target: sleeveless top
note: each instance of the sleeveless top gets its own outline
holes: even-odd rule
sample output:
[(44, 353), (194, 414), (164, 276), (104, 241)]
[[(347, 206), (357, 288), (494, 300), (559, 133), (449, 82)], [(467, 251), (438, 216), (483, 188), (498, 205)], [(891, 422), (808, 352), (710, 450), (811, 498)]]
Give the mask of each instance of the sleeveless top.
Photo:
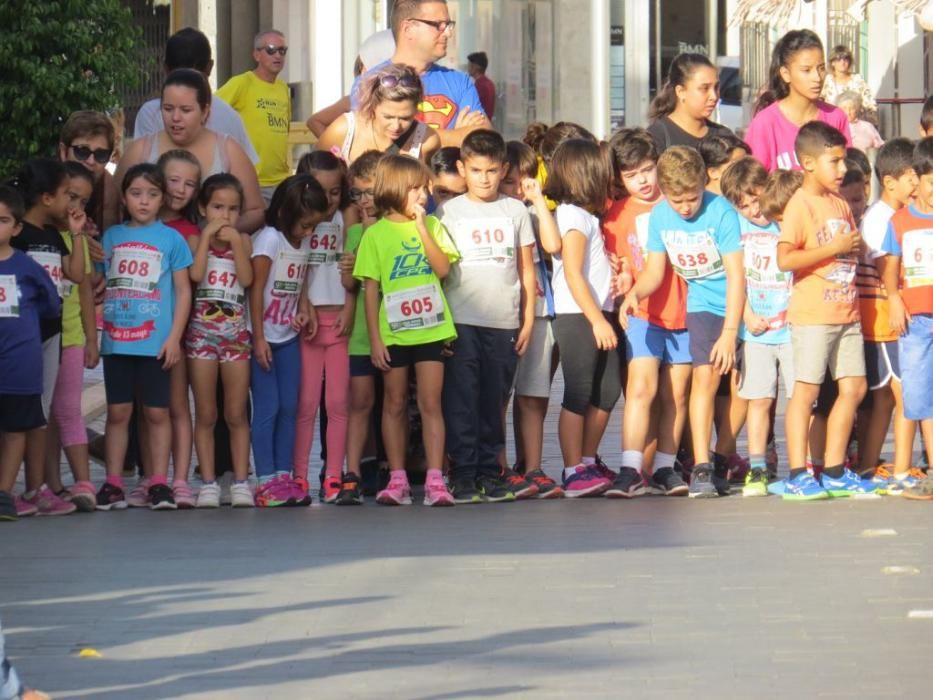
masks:
[[(427, 137), (429, 127), (422, 122), (416, 121), (413, 126), (401, 138), (403, 144), (407, 138), (411, 134), (409, 149), (403, 149), (398, 145), (398, 141), (394, 142), (385, 152), (390, 154), (398, 153), (420, 159), (422, 147)], [(351, 111), (344, 115), (347, 122), (347, 130), (345, 139), (338, 155), (346, 162), (350, 162), (350, 155), (357, 125), (355, 113)]]
[[(211, 175), (229, 172), (229, 161), (227, 157), (226, 142), (229, 137), (223, 134), (215, 132), (215, 141), (213, 157), (210, 168), (200, 174), (202, 182)], [(148, 157), (146, 161), (154, 164), (158, 162), (159, 158), (162, 154), (159, 151), (159, 140), (158, 136), (159, 132), (142, 137), (147, 145), (144, 150), (148, 151)]]

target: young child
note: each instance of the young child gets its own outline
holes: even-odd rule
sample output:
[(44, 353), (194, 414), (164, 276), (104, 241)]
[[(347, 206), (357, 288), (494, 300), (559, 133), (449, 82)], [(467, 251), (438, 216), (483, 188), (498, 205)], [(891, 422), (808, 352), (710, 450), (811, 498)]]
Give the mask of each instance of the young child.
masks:
[[(20, 233), (13, 239), (12, 246), (30, 256), (46, 270), (61, 297), (65, 295), (72, 284), (79, 284), (85, 278), (85, 245), (76, 245), (74, 252), (69, 252), (60, 232), (66, 229), (70, 231), (75, 242), (84, 242), (86, 213), (70, 207), (69, 180), (63, 164), (57, 161), (42, 158), (26, 161), (13, 181), (23, 196), (26, 210)], [(44, 484), (47, 446), (47, 431), (44, 425), (30, 432), (27, 438), (26, 463), (26, 491), (24, 499), (33, 503), (42, 515), (61, 515), (74, 512), (76, 506), (62, 500)], [(43, 383), (42, 398), (43, 416), (49, 416), (60, 363), (62, 320), (60, 316), (53, 319), (43, 318), (41, 322)]]
[[(665, 260), (662, 283), (651, 296), (642, 300), (631, 316), (620, 315), (620, 323), (625, 330), (625, 354), (628, 365), (622, 428), (622, 462), (618, 477), (606, 495), (612, 497), (634, 497), (650, 491), (671, 496), (685, 496), (689, 488), (673, 468), (687, 413), (687, 395), (691, 369), (685, 307), (687, 292), (685, 283)], [(619, 257), (623, 278), (615, 291), (617, 297), (628, 294), (645, 269), (649, 255), (647, 249), (649, 216), (654, 207), (662, 201), (657, 172), (658, 151), (648, 131), (637, 129), (619, 129), (609, 143), (613, 169), (627, 192), (628, 197), (614, 202), (603, 219), (603, 230), (608, 250)], [(653, 464), (653, 469), (647, 482), (643, 472)]]
[(786, 319), (793, 275), (777, 270), (776, 257), (780, 228), (762, 213), (759, 199), (769, 183), (773, 188), (777, 177), (770, 183), (768, 173), (756, 159), (747, 157), (735, 162), (722, 177), (723, 194), (739, 212), (746, 284), (746, 302), (743, 316), (745, 321), (739, 338), (743, 341), (740, 382), (737, 393), (741, 399), (749, 402), (747, 420), (750, 468), (743, 487), (743, 497), (767, 496), (768, 476), (766, 456), (773, 407), (777, 397), (779, 372), (786, 387), (793, 387), (793, 356)]
[(855, 160), (847, 157), (845, 161), (846, 172), (841, 184), (839, 194), (847, 203), (857, 226), (861, 226), (862, 220), (866, 211), (870, 187), (863, 172)]
[(721, 378), (731, 372), (735, 364), (739, 326), (745, 301), (745, 284), (738, 216), (726, 200), (705, 190), (705, 166), (698, 153), (688, 147), (671, 147), (658, 160), (659, 186), (665, 200), (652, 210), (649, 220), (647, 268), (621, 306), (620, 313), (628, 314), (639, 302), (655, 292), (663, 279), (666, 255), (674, 271), (687, 282), (687, 323), (692, 371), (689, 416), (695, 463), (688, 494), (692, 498), (706, 498), (729, 494), (726, 456), (714, 453), (714, 464), (710, 464), (710, 441), (712, 430), (714, 401)]
[(919, 133), (921, 138), (925, 138), (929, 136), (933, 136), (933, 96), (929, 96), (922, 106), (919, 128)]
[(338, 259), (345, 246), (345, 218), (342, 211), (348, 204), (345, 163), (329, 152), (316, 151), (303, 158), (301, 172), (306, 172), (318, 180), (328, 197), (328, 207), (324, 220), (316, 228), (309, 239), (310, 269), (306, 294), (300, 301), (301, 314), (308, 317), (309, 323), (300, 343), (301, 353), (301, 387), (296, 427), (294, 464), (297, 477), (307, 480), (314, 427), (323, 392), (327, 419), (325, 436), (326, 468), (320, 499), (325, 503), (334, 503), (341, 491), (348, 425), (349, 373), (348, 336), (352, 330), (355, 305), (353, 296), (343, 287)]
[(230, 433), (230, 448), (233, 459), (234, 481), (231, 485), (231, 503), (233, 507), (253, 507), (254, 501), (248, 482), (250, 434), (247, 409), (250, 375), (251, 340), (246, 305), (246, 291), (253, 282), (251, 238), (235, 229), (243, 201), (242, 186), (234, 175), (217, 174), (208, 178), (199, 189), (199, 213), (205, 222), (204, 229), (187, 240), (194, 256), (189, 275), (194, 288), (194, 302), (185, 338), (185, 352), (195, 405), (195, 445), (203, 484), (197, 498), (197, 508), (218, 508), (221, 502), (220, 487), (216, 481), (214, 429), (218, 418), (217, 389), (218, 377), (224, 388), (223, 414)]
[(871, 149), (879, 149), (884, 143), (874, 124), (861, 118), (862, 114), (862, 100), (858, 93), (850, 91), (845, 91), (836, 100), (837, 107), (843, 111), (847, 118), (853, 147), (865, 152)]
[[(784, 500), (811, 500), (858, 495), (874, 490), (845, 466), (846, 449), (856, 410), (866, 391), (864, 352), (855, 284), (856, 263), (863, 244), (849, 207), (838, 193), (844, 176), (846, 136), (822, 121), (812, 121), (801, 127), (794, 149), (804, 173), (802, 186), (792, 197), (785, 210), (777, 253), (778, 269), (795, 274), (787, 319), (791, 326), (795, 383), (786, 411), (787, 448), (790, 471), (783, 496)], [(838, 395), (829, 414), (824, 468), (819, 482), (806, 468), (807, 439), (813, 403), (817, 400), (827, 369), (838, 384)]]
[(187, 270), (193, 260), (188, 246), (178, 233), (158, 220), (164, 197), (164, 180), (157, 165), (139, 164), (128, 169), (121, 184), (128, 222), (107, 229), (103, 238), (105, 257), (102, 268), (107, 280), (104, 302), (104, 326), (101, 353), (104, 358), (104, 379), (107, 398), (106, 443), (107, 479), (96, 494), (98, 510), (124, 509), (127, 505), (121, 473), (127, 448), (128, 428), (135, 400), (141, 401), (148, 437), (151, 474), (148, 491), (150, 509), (176, 509), (172, 490), (166, 481), (171, 443), (170, 402), (171, 384), (170, 369), (183, 358), (181, 345), (191, 306), (191, 290)]
[(0, 520), (15, 520), (19, 517), (34, 514), (39, 510), (36, 504), (13, 496), (13, 490), (26, 451), (27, 435), (46, 424), (41, 401), (43, 390), (43, 359), (40, 320), (57, 319), (60, 313), (60, 298), (51, 278), (37, 261), (11, 246), (11, 241), (22, 229), (25, 211), (22, 196), (11, 187), (1, 186), (0, 191), (0, 432), (4, 433), (0, 445)]
[(839, 130), (844, 136), (846, 145), (852, 145), (847, 116), (839, 109), (820, 100), (825, 73), (824, 49), (817, 34), (807, 29), (788, 31), (775, 45), (773, 49), (767, 90), (760, 96), (755, 106), (755, 115), (749, 125), (745, 139), (751, 148), (753, 155), (770, 171), (777, 169), (802, 169), (795, 152), (795, 140), (800, 127), (813, 120), (821, 121)]
[(466, 182), (457, 167), (457, 163), (460, 159), (460, 148), (453, 146), (440, 148), (432, 157), (430, 163), (433, 176), (431, 191), (435, 206), (439, 207), (449, 200), (466, 193)]
[(255, 504), (260, 507), (298, 506), (310, 504), (307, 480), (293, 477), (293, 464), (301, 366), (299, 335), (309, 320), (299, 313), (299, 300), (306, 291), (306, 277), (310, 252), (310, 238), (317, 226), (325, 220), (329, 205), (326, 193), (316, 179), (309, 175), (296, 175), (284, 180), (276, 189), (266, 214), (267, 226), (253, 235), (252, 248), (253, 278), (249, 293), (249, 307), (253, 339), (250, 384), (253, 406), (251, 437), (258, 487), (255, 494)]
[[(933, 475), (929, 474), (915, 483), (916, 474), (910, 469), (916, 421), (920, 422), (929, 459), (933, 460), (933, 408), (930, 403), (933, 398), (933, 300), (933, 274), (930, 269), (933, 243), (933, 138), (927, 136), (915, 147), (913, 169), (918, 179), (913, 202), (892, 214), (881, 249), (884, 255), (882, 266), (884, 284), (888, 297), (891, 328), (898, 334), (898, 350), (904, 421), (901, 436), (896, 425), (895, 475), (907, 488), (903, 490), (904, 498), (933, 501)], [(885, 192), (896, 187), (890, 177), (884, 179)], [(906, 190), (907, 182), (899, 186)], [(890, 482), (886, 489), (892, 493)]]
[[(561, 237), (560, 246), (554, 257), (553, 288), (556, 317), (553, 324), (555, 338), (560, 348), (564, 393), (558, 427), (560, 446), (564, 464), (563, 485), (566, 497), (599, 496), (611, 486), (616, 474), (607, 475), (595, 464), (598, 448), (612, 411), (621, 393), (620, 365), (616, 351), (618, 337), (610, 319), (613, 307), (612, 274), (598, 219), (606, 205), (611, 177), (608, 163), (598, 144), (582, 139), (570, 139), (560, 144), (549, 163), (545, 194), (559, 204), (555, 216)], [(545, 244), (545, 249), (551, 253), (555, 249)]]
[(697, 149), (703, 160), (706, 168), (707, 180), (706, 190), (719, 195), (723, 194), (720, 183), (723, 173), (729, 165), (743, 157), (751, 154), (750, 148), (745, 142), (731, 134), (723, 134), (719, 135), (711, 135), (701, 140)]
[(353, 325), (348, 344), (350, 378), (349, 411), (346, 452), (347, 456), (347, 472), (343, 478), (341, 489), (336, 501), (337, 505), (359, 505), (363, 503), (364, 474), (363, 469), (364, 455), (370, 442), (371, 432), (378, 436), (380, 430), (371, 431), (372, 415), (376, 400), (376, 384), (382, 377), (370, 358), (371, 348), (367, 326), (362, 284), (352, 276), (357, 252), (364, 234), (377, 220), (374, 198), (375, 173), (383, 154), (378, 151), (369, 151), (362, 154), (353, 162), (348, 171), (349, 195), (359, 211), (360, 222), (349, 227), (346, 234), (345, 251), (339, 261), (342, 283), (347, 292), (355, 295)]
[(530, 216), (522, 203), (499, 192), (500, 180), (507, 170), (505, 141), (497, 132), (479, 129), (469, 134), (462, 144), (458, 168), (467, 185), (467, 193), (446, 202), (437, 211), (438, 218), (450, 234), (460, 255), (445, 279), (444, 289), (458, 333), (444, 372), (443, 410), (447, 433), (447, 450), (451, 463), (449, 474), (453, 499), (458, 503), (514, 501), (516, 494), (502, 477), (498, 458), (505, 447), (503, 416), (515, 375), (518, 356), (524, 355), (532, 334), (535, 317), (536, 283), (534, 257), (535, 238)]
[[(898, 137), (879, 148), (875, 166), (882, 191), (880, 199), (870, 207), (861, 224), (861, 234), (864, 245), (856, 276), (869, 393), (866, 410), (859, 410), (858, 450), (859, 458), (858, 472), (864, 477), (872, 478), (881, 490), (894, 493), (914, 484), (918, 479), (911, 471), (910, 459), (914, 429), (904, 423), (898, 355), (897, 334), (891, 327), (888, 301), (881, 275), (880, 260), (884, 255), (882, 248), (893, 214), (909, 203), (916, 189), (917, 179), (913, 166), (914, 145), (907, 139)], [(895, 463), (894, 473), (887, 467), (878, 465), (881, 451), (894, 413)], [(904, 442), (909, 432), (911, 438), (909, 443)]]
[(444, 345), (457, 337), (441, 282), (459, 256), (444, 228), (436, 218), (425, 214), (431, 171), (420, 162), (406, 156), (388, 155), (380, 161), (375, 171), (374, 204), (383, 217), (366, 231), (360, 244), (353, 275), (363, 282), (366, 316), (371, 346), (371, 361), (383, 374), (385, 388), (382, 431), (391, 474), (388, 486), (377, 495), (377, 502), (384, 505), (407, 505), (411, 503), (411, 492), (405, 468), (408, 433), (406, 423), (409, 367), (413, 366), (417, 381), (417, 398), (422, 420), (424, 449), (427, 461), (424, 503), (428, 506), (450, 506), (455, 501), (448, 491), (441, 471), (444, 459), (445, 429), (441, 406), (444, 377)]

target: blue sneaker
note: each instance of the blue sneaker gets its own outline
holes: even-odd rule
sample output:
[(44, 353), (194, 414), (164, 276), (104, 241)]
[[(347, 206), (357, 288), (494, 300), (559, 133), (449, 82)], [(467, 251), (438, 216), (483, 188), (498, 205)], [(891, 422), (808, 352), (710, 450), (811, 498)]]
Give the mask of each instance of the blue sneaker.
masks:
[(892, 474), (887, 484), (886, 493), (889, 495), (903, 495), (905, 490), (913, 488), (926, 476), (922, 470), (915, 468), (911, 468), (905, 477), (899, 478)]
[(873, 483), (870, 479), (863, 479), (846, 467), (841, 477), (836, 478), (829, 475), (824, 471), (821, 477), (822, 486), (830, 496), (835, 498), (844, 497), (864, 496), (869, 494), (877, 495), (878, 485)]
[(785, 487), (782, 496), (783, 500), (796, 501), (826, 500), (830, 497), (829, 493), (809, 472), (805, 471), (793, 479), (789, 479), (785, 481)]
[(782, 479), (780, 480), (771, 481), (768, 485), (767, 489), (769, 494), (774, 495), (783, 495), (786, 489), (786, 480)]

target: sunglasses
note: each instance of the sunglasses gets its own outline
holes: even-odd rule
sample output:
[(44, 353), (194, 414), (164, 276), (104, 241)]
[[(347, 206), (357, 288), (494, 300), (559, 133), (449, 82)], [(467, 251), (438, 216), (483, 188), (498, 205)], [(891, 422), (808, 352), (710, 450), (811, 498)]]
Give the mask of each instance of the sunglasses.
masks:
[(390, 75), (380, 77), (380, 86), (387, 89), (393, 89), (398, 86), (405, 88), (415, 88), (420, 87), (420, 80), (417, 76), (406, 73), (400, 76)]
[(451, 20), (441, 21), (435, 21), (418, 18), (410, 18), (410, 20), (433, 27), (438, 33), (443, 33), (450, 29), (452, 30), (456, 25), (456, 21)]
[(358, 202), (367, 197), (371, 199), (374, 197), (374, 189), (364, 189), (355, 188), (350, 188), (348, 194), (351, 201)]
[(81, 162), (85, 162), (93, 155), (94, 160), (99, 164), (103, 165), (109, 163), (111, 159), (113, 151), (112, 149), (92, 149), (86, 146), (72, 145), (71, 148), (75, 158)]
[(285, 56), (288, 51), (288, 47), (286, 46), (277, 47), (272, 45), (268, 45), (261, 48), (267, 55), (272, 56), (277, 53), (281, 56)]

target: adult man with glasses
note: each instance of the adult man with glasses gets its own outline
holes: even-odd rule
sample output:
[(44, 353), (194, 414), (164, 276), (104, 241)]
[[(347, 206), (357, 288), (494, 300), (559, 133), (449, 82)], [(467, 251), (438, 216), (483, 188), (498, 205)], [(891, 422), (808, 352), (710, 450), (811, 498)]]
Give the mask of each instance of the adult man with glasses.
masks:
[(284, 67), (288, 46), (284, 34), (276, 29), (258, 33), (254, 41), (253, 59), (257, 62), (254, 69), (233, 77), (217, 91), (217, 95), (229, 103), (241, 116), (251, 140), (259, 155), (257, 173), (263, 196), (267, 205), (277, 185), (289, 176), (288, 157), (288, 135), (291, 116), (290, 94), (288, 85), (277, 77)]

